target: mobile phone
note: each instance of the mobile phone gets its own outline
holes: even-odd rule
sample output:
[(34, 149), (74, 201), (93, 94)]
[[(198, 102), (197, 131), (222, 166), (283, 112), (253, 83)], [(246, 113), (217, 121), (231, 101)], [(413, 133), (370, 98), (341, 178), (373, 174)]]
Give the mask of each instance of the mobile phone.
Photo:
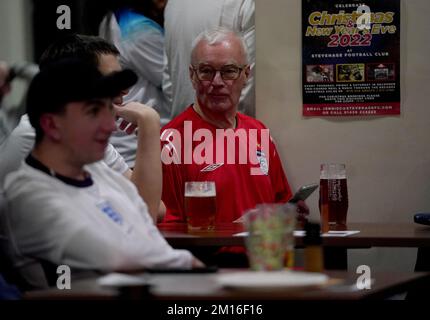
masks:
[(288, 202), (291, 203), (296, 203), (300, 200), (306, 200), (319, 186), (319, 184), (315, 183), (313, 184), (305, 185), (300, 188)]
[(420, 224), (426, 225), (430, 225), (430, 213), (418, 213), (414, 215), (414, 222)]

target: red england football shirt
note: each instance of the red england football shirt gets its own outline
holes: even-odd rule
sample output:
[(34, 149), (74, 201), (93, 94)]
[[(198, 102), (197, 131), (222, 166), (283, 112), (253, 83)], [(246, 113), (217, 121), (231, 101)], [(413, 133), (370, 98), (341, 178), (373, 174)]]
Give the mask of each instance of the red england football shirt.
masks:
[[(227, 143), (225, 138), (217, 137), (217, 128), (202, 119), (195, 111), (192, 105), (162, 129), (162, 153), (170, 159), (176, 159), (176, 163), (166, 164), (163, 158), (163, 188), (162, 199), (168, 209), (163, 222), (186, 222), (186, 214), (184, 204), (185, 181), (214, 181), (216, 185), (217, 208), (216, 223), (232, 222), (241, 216), (247, 210), (252, 208), (261, 203), (280, 203), (287, 202), (292, 196), (291, 191), (275, 146), (271, 138), (267, 139), (268, 145), (265, 153), (262, 146), (264, 142), (260, 133), (266, 128), (260, 121), (245, 115), (238, 113), (236, 119), (236, 129), (231, 129), (232, 133), (245, 133), (247, 140), (236, 139), (235, 143)], [(217, 153), (224, 140), (224, 156), (217, 159)], [(245, 162), (239, 158), (248, 154), (248, 152), (255, 152), (255, 159), (248, 157)], [(208, 163), (200, 163), (196, 155), (206, 159)], [(169, 135), (176, 143), (166, 141)], [(212, 159), (204, 158), (213, 152)], [(252, 174), (251, 169), (259, 173), (258, 175)], [(233, 158), (228, 159), (234, 149)], [(206, 135), (211, 132), (212, 139)]]

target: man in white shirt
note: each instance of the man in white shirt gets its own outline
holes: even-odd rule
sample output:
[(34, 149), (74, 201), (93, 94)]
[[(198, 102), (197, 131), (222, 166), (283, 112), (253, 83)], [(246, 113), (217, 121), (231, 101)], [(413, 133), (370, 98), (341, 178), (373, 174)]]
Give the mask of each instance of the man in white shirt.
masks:
[[(107, 167), (102, 160), (111, 134), (115, 129), (115, 113), (119, 107), (112, 103), (113, 98), (136, 82), (136, 75), (130, 70), (114, 72), (104, 77), (95, 67), (80, 60), (63, 60), (45, 67), (32, 81), (27, 96), (27, 113), (36, 133), (36, 145), (19, 170), (6, 176), (4, 187), (7, 205), (5, 214), (1, 216), (5, 236), (10, 241), (9, 254), (23, 278), (30, 279), (41, 260), (58, 265), (65, 264), (73, 268), (109, 271), (145, 268), (184, 268), (201, 267), (202, 263), (185, 250), (175, 250), (169, 246), (154, 224), (147, 207), (139, 195), (136, 188), (128, 179)], [(47, 285), (35, 279), (32, 285), (38, 287)]]
[[(120, 129), (131, 135), (137, 137), (137, 146), (134, 170), (130, 170), (123, 158), (110, 143), (106, 149), (104, 160), (109, 167), (129, 178), (136, 184), (140, 194), (146, 203), (152, 216), (156, 221), (161, 197), (161, 171), (159, 135), (160, 129), (160, 119), (158, 114), (151, 108), (142, 104), (131, 102), (126, 104), (122, 104), (122, 95), (126, 94), (127, 90), (115, 98), (115, 103), (123, 107), (117, 109), (117, 115), (127, 121), (122, 121)], [(78, 35), (70, 35), (51, 44), (45, 51), (41, 58), (40, 65), (42, 69), (47, 65), (60, 59), (74, 57), (84, 60), (98, 68), (100, 72), (106, 75), (112, 72), (121, 70), (119, 59), (119, 52), (115, 46), (98, 37)], [(2, 158), (0, 165), (0, 193), (5, 176), (18, 168), (21, 162), (28, 154), (34, 145), (35, 133), (29, 122), (27, 115), (24, 115), (16, 128), (6, 134), (0, 143), (0, 151)], [(37, 72), (32, 71), (33, 77)], [(136, 126), (138, 129), (135, 135)]]

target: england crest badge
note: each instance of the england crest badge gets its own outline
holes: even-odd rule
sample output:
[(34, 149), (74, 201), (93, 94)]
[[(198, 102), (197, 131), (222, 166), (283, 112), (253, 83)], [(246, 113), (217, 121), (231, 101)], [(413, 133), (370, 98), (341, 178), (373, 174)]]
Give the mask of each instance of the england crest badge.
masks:
[(260, 169), (264, 175), (268, 175), (268, 169), (269, 171), (267, 159), (265, 154), (263, 151), (259, 150), (256, 151), (257, 158), (259, 162), (260, 166)]

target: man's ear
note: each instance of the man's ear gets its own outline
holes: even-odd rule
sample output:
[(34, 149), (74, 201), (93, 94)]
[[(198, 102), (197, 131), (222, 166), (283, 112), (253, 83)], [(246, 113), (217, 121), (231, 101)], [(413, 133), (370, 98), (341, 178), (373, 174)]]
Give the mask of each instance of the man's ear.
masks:
[(247, 65), (244, 71), (244, 73), (246, 77), (247, 80), (250, 76), (251, 74), (251, 69), (250, 65)]
[(194, 70), (192, 66), (190, 64), (189, 69), (189, 75), (192, 85), (194, 89), (197, 89), (197, 82)]
[(40, 118), (40, 125), (46, 137), (54, 141), (59, 141), (61, 138), (60, 130), (59, 129), (58, 116), (54, 114), (48, 113), (47, 114), (43, 114)]

